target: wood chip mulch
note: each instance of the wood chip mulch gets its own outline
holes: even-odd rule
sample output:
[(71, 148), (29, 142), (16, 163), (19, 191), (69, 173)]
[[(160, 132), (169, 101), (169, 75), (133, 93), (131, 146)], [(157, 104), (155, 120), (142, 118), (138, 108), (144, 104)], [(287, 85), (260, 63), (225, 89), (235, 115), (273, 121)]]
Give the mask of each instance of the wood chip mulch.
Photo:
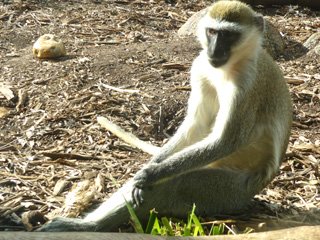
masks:
[[(132, 0), (81, 1), (30, 1), (1, 1), (0, 6), (0, 225), (0, 230), (31, 230), (57, 213), (61, 215), (65, 209), (65, 197), (74, 191), (85, 199), (72, 214), (77, 216), (104, 200), (139, 169), (149, 156), (127, 145), (101, 128), (96, 121), (96, 116), (107, 116), (114, 122), (143, 139), (159, 146), (173, 133), (183, 118), (188, 94), (189, 68), (199, 49), (193, 40), (177, 40), (176, 33), (180, 26), (194, 13), (208, 6), (212, 1), (160, 1)], [(319, 224), (320, 192), (319, 166), (320, 156), (320, 70), (319, 56), (306, 50), (302, 45), (309, 37), (320, 29), (320, 12), (295, 6), (277, 6), (266, 8), (255, 8), (279, 29), (286, 43), (286, 51), (277, 60), (289, 84), (294, 106), (294, 122), (288, 150), (278, 176), (255, 199), (259, 207), (246, 216), (236, 217), (239, 225), (252, 226), (257, 230), (264, 228), (269, 229), (285, 226), (309, 224)], [(56, 61), (40, 61), (32, 57), (32, 45), (39, 36), (46, 33), (56, 34), (65, 42), (68, 56)], [(89, 188), (88, 180), (94, 188)]]

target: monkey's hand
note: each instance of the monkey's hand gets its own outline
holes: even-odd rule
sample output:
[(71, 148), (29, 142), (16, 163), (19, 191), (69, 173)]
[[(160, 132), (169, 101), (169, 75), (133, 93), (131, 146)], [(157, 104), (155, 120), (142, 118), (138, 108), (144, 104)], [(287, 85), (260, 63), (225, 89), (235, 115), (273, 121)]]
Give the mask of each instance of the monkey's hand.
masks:
[(152, 185), (156, 183), (158, 179), (157, 178), (157, 171), (160, 165), (161, 164), (152, 163), (147, 165), (144, 168), (137, 172), (133, 179), (134, 179), (135, 182), (134, 185), (140, 188), (144, 188)]
[(48, 232), (52, 232), (81, 231), (90, 231), (90, 232), (99, 230), (98, 229), (98, 225), (94, 222), (85, 222), (81, 219), (69, 218), (57, 217), (59, 218), (55, 218), (49, 222), (38, 229), (35, 231)]
[(162, 151), (162, 153), (154, 155), (150, 160), (151, 163), (154, 164), (158, 164), (165, 160), (168, 156), (167, 156), (166, 152), (163, 153)]
[(159, 164), (151, 163), (136, 173), (135, 177), (133, 178), (134, 182), (132, 194), (132, 198), (134, 203), (134, 205), (139, 206), (141, 205), (144, 199), (143, 198), (143, 189), (147, 187), (151, 187), (157, 181), (156, 176), (156, 171)]

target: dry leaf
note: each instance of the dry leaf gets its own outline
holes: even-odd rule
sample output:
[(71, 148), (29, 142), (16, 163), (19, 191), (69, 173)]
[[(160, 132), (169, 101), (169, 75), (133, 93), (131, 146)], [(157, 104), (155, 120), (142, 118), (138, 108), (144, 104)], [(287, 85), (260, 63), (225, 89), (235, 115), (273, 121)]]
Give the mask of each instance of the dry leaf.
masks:
[(65, 188), (69, 183), (69, 181), (63, 179), (59, 179), (55, 185), (53, 192), (54, 197), (55, 196), (60, 194)]
[(95, 179), (94, 182), (95, 180), (95, 186), (97, 191), (99, 192), (103, 192), (105, 191), (104, 178), (100, 172)]
[(54, 210), (49, 214), (46, 216), (50, 219), (51, 219), (56, 216), (71, 217), (77, 217), (89, 206), (93, 199), (97, 190), (95, 185), (92, 181), (88, 180), (85, 180), (74, 184), (71, 190), (67, 195), (65, 199), (65, 202), (62, 208)]
[(0, 107), (0, 118), (2, 118), (8, 115), (10, 111), (9, 109), (4, 107)]
[(300, 143), (302, 144), (297, 144), (293, 145), (293, 149), (294, 147), (297, 151), (298, 150), (305, 152), (315, 152), (319, 154), (320, 154), (320, 148), (315, 146), (314, 144), (310, 143)]
[(11, 91), (10, 87), (3, 85), (1, 85), (0, 88), (0, 93), (5, 97), (6, 97), (7, 100), (10, 100), (14, 98), (14, 94), (12, 90)]

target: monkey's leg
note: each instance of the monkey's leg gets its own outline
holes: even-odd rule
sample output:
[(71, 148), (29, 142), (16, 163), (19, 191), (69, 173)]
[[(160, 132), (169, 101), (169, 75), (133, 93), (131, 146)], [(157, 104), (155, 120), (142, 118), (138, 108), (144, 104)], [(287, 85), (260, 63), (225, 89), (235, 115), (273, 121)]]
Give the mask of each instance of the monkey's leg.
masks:
[(129, 213), (127, 209), (125, 199), (128, 203), (132, 204), (131, 198), (132, 188), (132, 181), (129, 181), (109, 198), (109, 199), (104, 202), (95, 210), (86, 216), (84, 219), (66, 218), (59, 217), (54, 219), (40, 228), (39, 231), (92, 231), (110, 231), (117, 230), (116, 228), (123, 223), (128, 222), (129, 218)]
[[(130, 216), (127, 208), (126, 201), (133, 206), (138, 218), (143, 222), (148, 219), (150, 210), (160, 205), (168, 199), (171, 193), (167, 190), (168, 188), (167, 184), (158, 186), (156, 186), (151, 190), (146, 189), (145, 197), (147, 198), (142, 206), (134, 206), (134, 201), (132, 200), (133, 182), (134, 181), (130, 180), (107, 200), (101, 204), (98, 208), (89, 214), (84, 219), (64, 218), (56, 218), (39, 229), (38, 231), (52, 231), (56, 232), (69, 231), (117, 231), (117, 229), (121, 224), (128, 223)], [(171, 210), (170, 202), (168, 202), (167, 207)]]
[[(192, 207), (192, 204), (196, 204), (196, 214), (203, 217), (207, 216), (210, 217), (223, 214), (233, 214), (245, 211), (253, 196), (261, 190), (262, 186), (259, 182), (257, 177), (246, 172), (235, 171), (226, 169), (202, 169), (182, 175), (181, 175), (177, 181), (178, 186), (174, 198), (177, 203), (183, 204), (188, 206), (184, 213), (185, 217)], [(173, 181), (170, 186), (175, 183)]]
[[(143, 200), (141, 207), (137, 208), (138, 216), (143, 217), (143, 212), (148, 214), (149, 210), (155, 208), (159, 215), (170, 217), (185, 218), (192, 208), (193, 204), (196, 204), (196, 213), (200, 216), (211, 216), (225, 214), (231, 214), (238, 213), (245, 210), (253, 196), (259, 192), (263, 188), (265, 183), (260, 182), (260, 179), (264, 179), (261, 172), (253, 173), (245, 171), (216, 168), (205, 168), (183, 174), (156, 185), (149, 189), (143, 189), (142, 196)], [(139, 210), (143, 211), (140, 214)]]
[[(216, 214), (228, 214), (237, 212), (242, 209), (249, 203), (250, 199), (258, 190), (253, 177), (249, 177), (247, 174), (229, 170), (215, 169), (203, 169), (184, 174), (143, 190), (142, 196), (144, 200), (142, 204), (134, 207), (136, 213), (139, 219), (143, 222), (147, 220), (149, 216), (149, 211), (154, 208), (163, 216), (185, 218), (192, 207), (193, 203), (197, 205), (196, 211), (199, 216), (212, 216)], [(130, 217), (124, 198), (129, 203), (133, 205), (132, 193), (133, 187), (132, 181), (129, 181), (98, 208), (83, 219), (58, 218), (50, 223), (43, 226), (39, 231), (116, 231), (121, 224), (128, 222)]]
[(262, 174), (257, 174), (249, 173), (245, 171), (213, 168), (205, 168), (183, 174), (154, 186), (150, 189), (142, 189), (142, 198), (144, 199), (139, 209), (148, 210), (155, 208), (161, 217), (162, 216), (182, 218), (186, 218), (188, 213), (192, 210), (192, 205), (196, 203), (196, 213), (200, 216), (212, 216), (224, 214), (232, 214), (244, 211), (249, 203), (252, 197), (262, 189), (263, 185), (259, 180)]

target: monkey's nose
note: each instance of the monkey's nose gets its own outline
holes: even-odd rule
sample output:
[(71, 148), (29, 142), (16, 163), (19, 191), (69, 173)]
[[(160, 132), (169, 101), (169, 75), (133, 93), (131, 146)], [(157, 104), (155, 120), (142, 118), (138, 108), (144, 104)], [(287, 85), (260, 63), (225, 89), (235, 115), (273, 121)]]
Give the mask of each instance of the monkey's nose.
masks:
[(212, 66), (216, 68), (220, 67), (227, 63), (227, 62), (229, 58), (228, 56), (224, 56), (226, 57), (218, 58), (209, 58), (209, 61)]

